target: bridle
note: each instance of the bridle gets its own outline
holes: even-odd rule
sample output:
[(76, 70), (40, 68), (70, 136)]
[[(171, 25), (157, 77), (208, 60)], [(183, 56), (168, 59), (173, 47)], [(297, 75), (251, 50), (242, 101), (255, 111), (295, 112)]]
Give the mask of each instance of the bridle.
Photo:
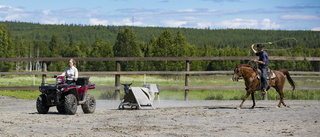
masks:
[[(240, 67), (236, 67), (235, 70), (235, 74), (233, 75), (236, 75), (236, 73), (238, 77), (239, 76), (238, 78), (233, 78), (233, 81), (238, 81), (239, 78), (242, 77), (245, 79), (250, 76), (244, 76), (242, 66), (238, 66)], [(246, 86), (248, 86), (254, 81), (258, 78), (258, 74), (255, 72), (256, 73), (256, 77), (247, 83), (248, 82), (245, 82)], [(240, 73), (241, 71), (241, 75), (238, 75), (239, 72)], [(237, 70), (240, 69), (239, 71)]]

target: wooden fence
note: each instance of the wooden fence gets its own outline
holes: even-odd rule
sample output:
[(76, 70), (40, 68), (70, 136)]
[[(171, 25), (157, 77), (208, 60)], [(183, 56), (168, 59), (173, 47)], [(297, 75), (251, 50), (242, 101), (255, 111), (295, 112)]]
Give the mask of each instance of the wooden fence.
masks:
[[(185, 90), (185, 100), (188, 100), (188, 96), (189, 90), (202, 89), (244, 89), (244, 86), (189, 86), (189, 75), (196, 74), (233, 74), (233, 71), (190, 71), (190, 61), (201, 60), (211, 61), (212, 60), (246, 60), (259, 59), (255, 56), (228, 56), (226, 57), (121, 57), (105, 58), (101, 57), (97, 58), (90, 57), (86, 58), (72, 58), (78, 61), (112, 61), (116, 62), (116, 71), (85, 72), (79, 72), (80, 75), (115, 75), (115, 86), (109, 87), (106, 86), (102, 87), (96, 87), (96, 89), (103, 90), (115, 90), (115, 99), (120, 101), (120, 89), (123, 89), (120, 86), (120, 75), (128, 75), (151, 74), (155, 75), (158, 74), (180, 74), (185, 75), (185, 86), (160, 86), (160, 89), (174, 89)], [(185, 71), (121, 71), (120, 61), (186, 61), (186, 67)], [(0, 72), (0, 75), (42, 75), (42, 83), (46, 83), (46, 75), (58, 75), (62, 72), (47, 72), (47, 67), (46, 62), (51, 61), (67, 61), (71, 58), (0, 58), (0, 61), (14, 61), (12, 62), (21, 61), (39, 61), (43, 62), (43, 72)], [(274, 56), (269, 56), (269, 60), (284, 60), (307, 61), (320, 61), (320, 57), (296, 57)], [(0, 90), (37, 90), (39, 87), (1, 87)], [(316, 75), (320, 75), (320, 72), (290, 71), (290, 74), (301, 74)], [(296, 89), (309, 90), (320, 90), (320, 87), (296, 87)], [(287, 89), (290, 87), (284, 87)]]

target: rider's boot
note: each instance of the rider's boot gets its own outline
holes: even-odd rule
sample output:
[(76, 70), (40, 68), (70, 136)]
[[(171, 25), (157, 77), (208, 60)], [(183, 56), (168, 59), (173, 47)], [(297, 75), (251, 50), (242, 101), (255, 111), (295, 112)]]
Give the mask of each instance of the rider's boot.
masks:
[(261, 91), (261, 92), (263, 95), (267, 94), (267, 92), (265, 88), (264, 87)]

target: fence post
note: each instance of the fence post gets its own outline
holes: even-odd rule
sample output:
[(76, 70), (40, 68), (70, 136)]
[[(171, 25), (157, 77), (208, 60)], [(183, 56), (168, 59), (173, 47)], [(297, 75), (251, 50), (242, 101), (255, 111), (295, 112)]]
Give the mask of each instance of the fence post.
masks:
[[(186, 87), (189, 86), (189, 74), (186, 74), (185, 77), (185, 85)], [(190, 71), (190, 61), (188, 60), (186, 60), (186, 71)], [(188, 101), (188, 95), (189, 89), (185, 89), (185, 96), (184, 100), (187, 101)]]
[(268, 100), (267, 95), (267, 93), (263, 95), (263, 100)]
[[(46, 81), (46, 74), (43, 74), (42, 77), (42, 81), (41, 85), (45, 85)], [(41, 71), (46, 72), (47, 72), (47, 66), (46, 62), (43, 62), (43, 70)]]
[[(115, 77), (115, 86), (118, 87), (120, 86), (120, 74), (116, 74)], [(115, 92), (115, 100), (120, 100), (120, 90), (116, 89)], [(116, 61), (116, 71), (119, 72), (121, 71), (120, 61)]]

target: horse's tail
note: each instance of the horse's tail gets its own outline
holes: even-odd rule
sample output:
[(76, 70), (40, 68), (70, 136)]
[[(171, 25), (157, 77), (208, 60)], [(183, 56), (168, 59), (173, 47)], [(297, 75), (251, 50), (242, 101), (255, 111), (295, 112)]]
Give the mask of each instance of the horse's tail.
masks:
[(285, 69), (283, 69), (279, 71), (281, 72), (285, 75), (286, 75), (288, 81), (291, 86), (292, 86), (293, 90), (295, 90), (295, 83), (290, 76), (289, 72)]

